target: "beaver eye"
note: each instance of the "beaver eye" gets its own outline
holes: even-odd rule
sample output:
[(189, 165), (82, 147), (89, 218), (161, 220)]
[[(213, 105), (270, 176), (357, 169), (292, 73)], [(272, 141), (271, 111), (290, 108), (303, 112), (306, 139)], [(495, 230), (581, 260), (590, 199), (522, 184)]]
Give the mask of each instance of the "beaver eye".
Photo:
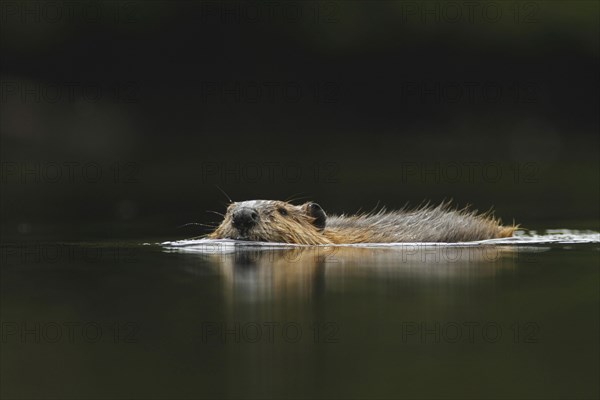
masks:
[(285, 208), (281, 207), (279, 209), (278, 207), (278, 211), (282, 216), (286, 216), (288, 215), (288, 211)]

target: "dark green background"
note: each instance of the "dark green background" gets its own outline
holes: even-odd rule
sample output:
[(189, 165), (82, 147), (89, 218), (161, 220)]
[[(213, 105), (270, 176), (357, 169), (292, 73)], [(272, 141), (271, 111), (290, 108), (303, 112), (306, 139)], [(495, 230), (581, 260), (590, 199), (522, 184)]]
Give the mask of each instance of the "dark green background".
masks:
[[(144, 2), (107, 3), (88, 9), (72, 6), (73, 17), (63, 16), (54, 24), (50, 8), (43, 14), (44, 1), (27, 3), (41, 18), (4, 9), (1, 40), (3, 92), (1, 134), (1, 152), (3, 164), (2, 215), (4, 233), (45, 233), (44, 224), (62, 224), (60, 230), (104, 236), (152, 235), (183, 236), (204, 232), (200, 227), (178, 231), (174, 227), (187, 222), (213, 222), (219, 219), (205, 210), (222, 211), (225, 198), (215, 186), (219, 186), (235, 200), (305, 196), (319, 202), (330, 213), (372, 208), (378, 204), (392, 207), (448, 198), (483, 209), (495, 207), (499, 216), (527, 227), (597, 227), (599, 214), (598, 113), (598, 3), (593, 1), (489, 2), (476, 6), (470, 19), (468, 6), (461, 5), (459, 22), (454, 22), (455, 9), (442, 2), (288, 2), (257, 6), (255, 2)], [(103, 174), (97, 183), (84, 179), (82, 167), (89, 165)], [(85, 87), (99, 88), (100, 94), (96, 101), (81, 97)], [(62, 177), (53, 183), (43, 177), (58, 163)], [(38, 165), (43, 171), (23, 178), (18, 174)], [(54, 102), (49, 88), (60, 87), (61, 98)], [(75, 166), (74, 179), (69, 181), (67, 162)], [(214, 174), (214, 168), (234, 171), (228, 175)], [(224, 93), (212, 94), (211, 85), (225, 89)], [(68, 97), (69, 85), (74, 86), (74, 97)], [(24, 88), (13, 94), (14, 83)], [(100, 18), (88, 10), (102, 10)], [(115, 165), (122, 173), (115, 179)]]
[[(476, 2), (472, 21), (467, 3), (370, 1), (322, 2), (239, 2), (151, 1), (70, 3), (4, 0), (0, 4), (0, 184), (0, 273), (2, 335), (14, 324), (97, 323), (108, 329), (100, 342), (32, 342), (13, 335), (2, 337), (0, 387), (6, 398), (300, 398), (598, 398), (598, 245), (493, 246), (500, 256), (492, 260), (436, 259), (436, 249), (422, 248), (433, 259), (408, 261), (393, 249), (366, 250), (361, 258), (346, 248), (333, 259), (311, 258), (305, 263), (270, 260), (263, 251), (209, 256), (166, 252), (162, 246), (140, 244), (194, 236), (206, 231), (201, 225), (177, 229), (183, 222), (216, 223), (226, 201), (219, 187), (235, 199), (303, 197), (319, 202), (329, 214), (453, 198), (460, 207), (468, 203), (483, 211), (495, 206), (497, 216), (528, 228), (599, 229), (599, 2), (593, 1)], [(207, 344), (199, 340), (204, 321), (220, 323), (290, 321), (303, 325), (332, 322), (339, 327), (339, 343)], [(405, 321), (499, 323), (506, 333), (498, 343), (403, 343), (398, 339)], [(539, 326), (535, 343), (515, 342), (509, 333), (513, 323)], [(111, 341), (110, 326), (138, 326), (135, 342)], [(81, 88), (99, 89), (99, 97), (87, 98)], [(462, 16), (455, 23), (452, 4), (458, 5)], [(72, 16), (51, 14), (56, 7)]]

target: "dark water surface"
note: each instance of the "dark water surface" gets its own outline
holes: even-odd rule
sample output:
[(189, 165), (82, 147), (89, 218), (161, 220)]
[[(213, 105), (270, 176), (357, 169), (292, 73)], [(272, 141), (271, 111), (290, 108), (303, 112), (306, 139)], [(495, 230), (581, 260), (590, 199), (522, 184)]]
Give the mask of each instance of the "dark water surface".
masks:
[(5, 240), (2, 247), (1, 312), (2, 322), (1, 395), (8, 398), (183, 398), (214, 397), (463, 398), (595, 398), (599, 397), (599, 281), (600, 241), (597, 233), (558, 231), (503, 241), (461, 246), (316, 247), (300, 248), (241, 246), (230, 243), (175, 242), (166, 244), (134, 242), (65, 242)]

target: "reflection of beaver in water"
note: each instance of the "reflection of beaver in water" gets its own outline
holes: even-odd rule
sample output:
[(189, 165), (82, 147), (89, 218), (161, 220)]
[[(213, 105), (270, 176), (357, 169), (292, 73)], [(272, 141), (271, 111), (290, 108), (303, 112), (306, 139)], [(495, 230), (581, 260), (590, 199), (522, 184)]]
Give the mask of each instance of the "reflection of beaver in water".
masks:
[(318, 204), (311, 202), (298, 206), (282, 201), (255, 200), (231, 203), (220, 226), (212, 233), (207, 236), (212, 239), (229, 239), (288, 243), (310, 245), (333, 244), (410, 242), (461, 242), (513, 236), (516, 226), (507, 227), (501, 225), (500, 221), (487, 214), (478, 214), (473, 211), (452, 209), (446, 202), (434, 207), (426, 206), (411, 210), (404, 209), (390, 212), (384, 210), (374, 213), (349, 216), (327, 216)]

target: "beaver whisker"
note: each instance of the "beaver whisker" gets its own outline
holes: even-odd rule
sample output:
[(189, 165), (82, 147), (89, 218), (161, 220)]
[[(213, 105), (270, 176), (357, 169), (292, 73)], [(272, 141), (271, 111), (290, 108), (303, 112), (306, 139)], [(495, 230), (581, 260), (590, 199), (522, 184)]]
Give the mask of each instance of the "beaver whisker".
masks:
[(190, 226), (200, 226), (207, 227), (213, 229), (217, 227), (219, 225), (216, 223), (212, 224), (196, 223), (187, 223), (176, 227), (176, 229), (185, 228), (183, 227)]
[(292, 195), (285, 200), (286, 203), (293, 203), (299, 200), (307, 199), (309, 197), (306, 195), (302, 195), (302, 193), (297, 193)]
[(228, 199), (229, 203), (230, 204), (234, 203), (233, 201), (227, 193), (221, 188), (217, 185), (215, 185), (217, 188), (218, 189), (221, 191), (224, 196)]

